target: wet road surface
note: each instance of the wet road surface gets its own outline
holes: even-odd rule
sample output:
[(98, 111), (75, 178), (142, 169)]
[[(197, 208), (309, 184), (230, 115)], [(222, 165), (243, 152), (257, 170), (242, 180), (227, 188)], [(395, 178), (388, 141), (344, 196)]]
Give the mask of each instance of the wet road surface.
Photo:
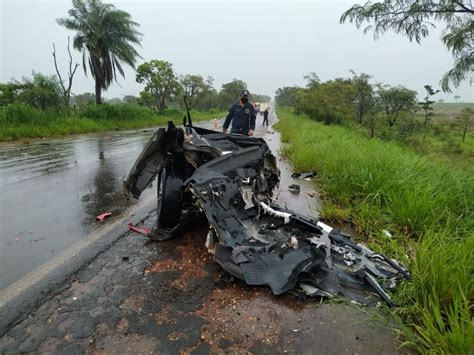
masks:
[(37, 141), (31, 144), (4, 144), (0, 146), (0, 187), (1, 191), (0, 214), (0, 291), (97, 228), (100, 224), (94, 217), (103, 212), (113, 212), (113, 218), (117, 218), (123, 210), (136, 202), (127, 200), (122, 193), (121, 184), (141, 149), (152, 134), (153, 130), (144, 131), (118, 132), (44, 141)]
[[(321, 303), (317, 300), (304, 303), (289, 295), (274, 297), (267, 288), (249, 287), (226, 274), (211, 258), (204, 245), (208, 227), (205, 221), (180, 237), (164, 242), (152, 242), (145, 237), (127, 232), (107, 250), (75, 274), (65, 286), (22, 321), (8, 330), (0, 339), (0, 353), (36, 352), (43, 353), (97, 353), (143, 354), (147, 353), (190, 354), (256, 353), (261, 354), (288, 353), (307, 354), (317, 353), (332, 354), (396, 354), (398, 345), (390, 323), (374, 308), (359, 308), (346, 304)], [(297, 181), (303, 186), (300, 195), (287, 194), (287, 184), (296, 182), (285, 178), (285, 169), (289, 174), (292, 169), (283, 161), (278, 161), (283, 176), (279, 194), (280, 201), (290, 203), (293, 209), (312, 214), (318, 202), (316, 198), (310, 199), (306, 193), (313, 187), (310, 181)], [(259, 134), (278, 147), (278, 133), (265, 132), (260, 127)], [(157, 222), (155, 212), (151, 210), (144, 224), (151, 227)]]

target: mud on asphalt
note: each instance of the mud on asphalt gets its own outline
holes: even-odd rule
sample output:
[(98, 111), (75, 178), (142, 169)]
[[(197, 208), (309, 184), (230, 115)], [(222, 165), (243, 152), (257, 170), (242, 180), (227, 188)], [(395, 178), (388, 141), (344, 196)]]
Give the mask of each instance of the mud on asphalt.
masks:
[[(396, 353), (398, 345), (389, 324), (385, 321), (373, 319), (377, 312), (370, 309), (361, 309), (345, 304), (332, 304), (315, 301), (302, 303), (290, 295), (274, 297), (268, 289), (247, 286), (224, 273), (207, 252), (204, 244), (208, 228), (207, 223), (202, 223), (178, 238), (162, 242), (153, 242), (140, 235), (127, 233), (107, 250), (73, 276), (64, 288), (4, 334), (0, 340), (0, 353), (89, 353), (93, 354), (114, 353), (174, 353), (193, 354), (222, 353), (360, 353)], [(156, 222), (150, 217), (144, 224), (151, 226)]]

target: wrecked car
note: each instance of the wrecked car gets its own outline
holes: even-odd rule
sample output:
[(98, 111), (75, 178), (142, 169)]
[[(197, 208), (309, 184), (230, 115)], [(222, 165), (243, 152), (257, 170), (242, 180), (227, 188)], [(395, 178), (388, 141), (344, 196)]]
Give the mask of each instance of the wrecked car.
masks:
[(381, 253), (376, 253), (362, 244), (353, 242), (349, 236), (315, 219), (294, 212), (278, 205), (273, 198), (273, 193), (279, 182), (279, 171), (274, 157), (264, 139), (231, 134), (226, 134), (193, 126), (190, 117), (183, 128), (178, 128), (170, 121), (167, 128), (159, 128), (151, 138), (134, 164), (124, 185), (125, 194), (138, 198), (157, 176), (158, 196), (157, 214), (158, 220), (158, 239), (165, 239), (179, 234), (187, 223), (198, 218), (206, 218), (209, 224), (209, 232), (205, 243), (214, 260), (228, 273), (250, 285), (268, 286), (275, 295), (290, 292), (300, 297), (341, 297), (363, 304), (375, 304), (381, 299), (391, 306), (395, 306), (387, 291), (393, 291), (401, 279), (411, 276), (401, 264)]

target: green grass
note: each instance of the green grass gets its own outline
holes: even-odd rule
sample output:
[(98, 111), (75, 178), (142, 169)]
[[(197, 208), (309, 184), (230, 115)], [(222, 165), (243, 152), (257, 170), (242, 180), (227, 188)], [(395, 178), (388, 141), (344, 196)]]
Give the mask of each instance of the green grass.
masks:
[(463, 108), (469, 108), (474, 109), (474, 103), (470, 102), (449, 102), (444, 103), (434, 103), (432, 106), (434, 110), (434, 112), (438, 114), (439, 115), (450, 117), (454, 117), (459, 114), (460, 114)]
[[(378, 115), (375, 130), (375, 136), (386, 141), (390, 141), (406, 147), (421, 155), (431, 160), (435, 160), (440, 161), (456, 169), (460, 168), (474, 174), (474, 132), (471, 127), (467, 133), (465, 141), (462, 140), (463, 124), (460, 119), (455, 119), (435, 109), (433, 116), (425, 133), (423, 126), (424, 117), (422, 113), (410, 114), (401, 114), (394, 127), (389, 126), (383, 113)], [(362, 126), (353, 122), (345, 123), (352, 130), (365, 137), (369, 137), (370, 131), (368, 124), (367, 118)], [(437, 104), (440, 105), (449, 105), (447, 104)]]
[[(404, 305), (397, 312), (404, 325), (406, 344), (422, 352), (471, 353), (474, 348), (473, 302), (474, 298), (474, 176), (464, 169), (437, 159), (417, 154), (412, 148), (404, 147), (397, 143), (367, 138), (346, 127), (320, 124), (304, 116), (296, 116), (288, 110), (280, 109), (277, 127), (286, 145), (282, 151), (293, 163), (297, 170), (316, 170), (326, 204), (323, 210), (323, 217), (351, 222), (362, 233), (373, 248), (382, 249), (408, 264), (413, 274), (413, 281), (402, 285), (401, 289), (395, 296)], [(390, 230), (396, 237), (390, 239), (383, 236), (382, 229)]]
[[(0, 108), (0, 141), (57, 136), (104, 131), (118, 129), (131, 129), (164, 125), (170, 120), (180, 125), (186, 112), (176, 109), (168, 109), (158, 115), (153, 111), (142, 106), (126, 104), (114, 105), (104, 104), (100, 106), (91, 105), (77, 112), (48, 111), (44, 112), (25, 105), (15, 104)], [(219, 111), (200, 112), (192, 110), (191, 115), (194, 122), (209, 120), (215, 117), (222, 117), (226, 113)]]

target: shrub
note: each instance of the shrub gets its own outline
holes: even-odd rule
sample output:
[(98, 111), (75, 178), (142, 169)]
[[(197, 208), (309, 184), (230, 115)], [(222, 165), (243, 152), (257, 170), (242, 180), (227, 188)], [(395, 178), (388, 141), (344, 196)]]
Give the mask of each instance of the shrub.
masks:
[(0, 108), (0, 121), (2, 126), (5, 127), (13, 126), (21, 124), (43, 125), (52, 119), (57, 119), (58, 113), (51, 111), (42, 111), (31, 106), (26, 104), (14, 103)]
[(126, 120), (147, 119), (152, 118), (157, 116), (151, 109), (139, 105), (133, 104), (117, 104), (113, 105), (105, 103), (100, 105), (89, 105), (82, 109), (79, 116), (95, 120)]

